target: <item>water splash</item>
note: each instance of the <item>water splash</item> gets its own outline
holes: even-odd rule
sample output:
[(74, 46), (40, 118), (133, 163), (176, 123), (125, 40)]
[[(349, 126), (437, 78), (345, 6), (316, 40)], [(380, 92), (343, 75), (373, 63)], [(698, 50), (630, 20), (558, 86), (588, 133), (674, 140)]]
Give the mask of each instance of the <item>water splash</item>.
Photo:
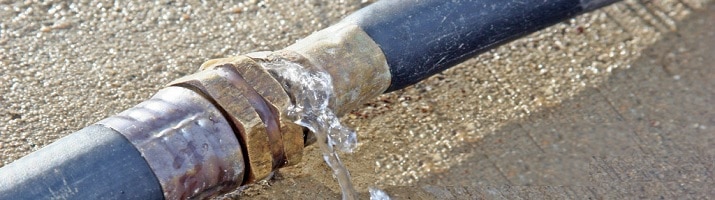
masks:
[(369, 190), (370, 196), (370, 200), (391, 200), (387, 193), (382, 190), (376, 188), (370, 187)]
[(341, 124), (339, 118), (329, 106), (329, 102), (333, 95), (332, 80), (328, 73), (319, 69), (312, 69), (306, 68), (298, 64), (282, 60), (277, 61), (262, 63), (263, 66), (270, 71), (281, 81), (284, 88), (289, 94), (294, 101), (293, 105), (289, 107), (288, 113), (288, 117), (292, 118), (297, 124), (307, 128), (314, 133), (317, 140), (317, 144), (320, 148), (325, 161), (332, 169), (335, 177), (341, 187), (343, 199), (357, 199), (358, 195), (353, 185), (348, 171), (340, 160), (335, 148), (348, 153), (353, 151), (357, 143), (357, 136), (355, 131)]

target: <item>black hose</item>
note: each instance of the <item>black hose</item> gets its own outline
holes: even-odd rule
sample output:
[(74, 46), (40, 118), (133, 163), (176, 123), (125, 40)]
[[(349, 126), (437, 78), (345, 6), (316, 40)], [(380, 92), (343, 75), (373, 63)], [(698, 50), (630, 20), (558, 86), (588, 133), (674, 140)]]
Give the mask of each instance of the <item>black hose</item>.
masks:
[[(378, 2), (351, 15), (346, 19), (358, 24), (380, 47), (387, 59), (392, 79), (388, 92), (403, 88), (444, 70), (468, 58), (504, 43), (579, 14), (611, 3), (617, 0), (444, 0), (390, 0)], [(53, 143), (0, 169), (0, 199), (64, 199), (68, 198), (99, 199), (163, 199), (162, 186), (145, 158), (125, 136), (109, 128), (99, 125), (92, 125)], [(219, 112), (206, 100), (185, 99), (201, 106), (189, 107), (197, 112)], [(159, 130), (168, 122), (163, 118), (155, 118), (157, 126), (151, 126)], [(213, 122), (229, 128), (228, 122), (214, 118)], [(173, 116), (172, 120), (184, 120), (183, 116)], [(132, 131), (154, 131), (137, 129), (134, 125)], [(177, 137), (179, 142), (184, 141), (182, 137)], [(169, 115), (173, 113), (158, 113)], [(126, 134), (135, 132), (121, 132)]]
[(71, 199), (79, 197), (87, 199), (163, 199), (163, 194), (159, 182), (144, 159), (132, 144), (125, 137), (113, 130), (99, 125), (92, 125), (67, 136), (2, 168), (0, 172), (0, 199)]
[(379, 45), (386, 57), (392, 76), (392, 83), (386, 92), (401, 89), (442, 71), (465, 60), (490, 49), (587, 11), (593, 10), (617, 1), (617, 0), (421, 0), (382, 0), (362, 9), (345, 19), (358, 24)]

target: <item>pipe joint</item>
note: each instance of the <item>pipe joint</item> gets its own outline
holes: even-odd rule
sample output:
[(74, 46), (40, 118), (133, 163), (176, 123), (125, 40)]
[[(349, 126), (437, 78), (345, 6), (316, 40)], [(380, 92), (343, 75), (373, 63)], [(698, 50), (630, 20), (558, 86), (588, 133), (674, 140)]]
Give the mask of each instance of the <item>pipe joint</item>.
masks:
[(193, 89), (201, 93), (218, 107), (232, 124), (234, 130), (244, 150), (247, 166), (247, 173), (243, 184), (249, 183), (266, 178), (273, 171), (279, 168), (295, 164), (301, 160), (304, 143), (302, 127), (298, 126), (287, 119), (285, 112), (291, 104), (290, 99), (281, 85), (270, 74), (251, 58), (244, 56), (210, 60), (203, 64), (200, 72), (179, 79), (169, 84), (171, 86), (179, 86)]

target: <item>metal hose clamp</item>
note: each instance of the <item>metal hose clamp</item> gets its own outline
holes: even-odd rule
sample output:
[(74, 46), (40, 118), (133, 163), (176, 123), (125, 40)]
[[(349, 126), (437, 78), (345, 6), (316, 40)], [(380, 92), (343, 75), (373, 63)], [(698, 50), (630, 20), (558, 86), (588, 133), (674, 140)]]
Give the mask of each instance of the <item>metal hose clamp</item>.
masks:
[(158, 179), (166, 199), (204, 198), (218, 193), (232, 190), (239, 186), (244, 176), (245, 162), (242, 150), (229, 122), (224, 117), (220, 111), (201, 95), (191, 90), (180, 87), (168, 87), (161, 90), (150, 99), (136, 106), (116, 115), (103, 120), (97, 123), (115, 130), (123, 135), (136, 147), (147, 162)]

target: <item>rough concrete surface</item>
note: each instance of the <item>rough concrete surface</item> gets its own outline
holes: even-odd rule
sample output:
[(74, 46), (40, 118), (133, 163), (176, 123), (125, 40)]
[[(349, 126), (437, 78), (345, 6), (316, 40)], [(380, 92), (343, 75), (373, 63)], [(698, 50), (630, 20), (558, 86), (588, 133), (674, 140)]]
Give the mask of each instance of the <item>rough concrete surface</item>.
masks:
[[(341, 157), (350, 170), (359, 192), (366, 198), (369, 186), (381, 187), (396, 199), (549, 198), (712, 198), (715, 148), (715, 73), (713, 51), (715, 43), (715, 7), (708, 0), (680, 0), (638, 1), (630, 0), (559, 24), (486, 53), (412, 87), (382, 96), (345, 117), (344, 121), (358, 130), (360, 143), (357, 152)], [(193, 72), (205, 60), (256, 51), (279, 49), (312, 32), (335, 22), (342, 16), (369, 3), (364, 1), (225, 1), (212, 3), (193, 1), (120, 2), (116, 1), (0, 1), (0, 160), (3, 165), (87, 125), (139, 103), (171, 80)], [(281, 170), (273, 179), (221, 197), (271, 199), (339, 198), (338, 188), (315, 148), (306, 149), (303, 164)]]

